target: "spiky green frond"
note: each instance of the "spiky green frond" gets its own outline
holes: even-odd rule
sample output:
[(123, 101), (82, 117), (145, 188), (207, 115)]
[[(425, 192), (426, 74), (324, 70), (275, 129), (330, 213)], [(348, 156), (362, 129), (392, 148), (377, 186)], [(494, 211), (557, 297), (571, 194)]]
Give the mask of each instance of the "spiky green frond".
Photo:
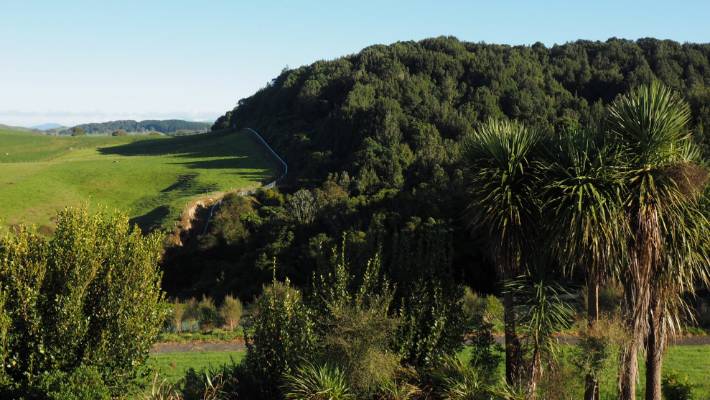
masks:
[(539, 132), (514, 121), (490, 120), (478, 128), (465, 144), (464, 155), (469, 169), (468, 180), (470, 191), (470, 201), (466, 214), (470, 228), (486, 234), (495, 256), (507, 259), (507, 263), (511, 263), (520, 257), (520, 251), (533, 236), (541, 204), (539, 175), (535, 173), (535, 160), (539, 155), (539, 147), (542, 136)]
[(624, 249), (625, 220), (622, 214), (621, 200), (623, 185), (619, 168), (620, 162), (617, 149), (606, 143), (603, 136), (595, 126), (562, 133), (547, 146), (547, 159), (543, 166), (545, 186), (545, 211), (551, 222), (553, 248), (560, 257), (563, 265), (569, 271), (578, 267), (590, 269), (594, 275), (607, 275), (617, 268)]

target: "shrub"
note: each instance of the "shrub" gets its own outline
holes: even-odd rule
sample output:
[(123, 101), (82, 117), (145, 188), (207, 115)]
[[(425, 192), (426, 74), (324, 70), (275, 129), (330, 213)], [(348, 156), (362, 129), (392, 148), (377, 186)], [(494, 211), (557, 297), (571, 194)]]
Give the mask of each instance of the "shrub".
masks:
[(474, 400), (487, 398), (488, 388), (480, 378), (477, 369), (455, 357), (446, 357), (434, 372), (432, 376), (434, 391), (441, 399), (458, 400)]
[(112, 132), (112, 136), (116, 137), (127, 136), (128, 134), (125, 130), (121, 129), (118, 129)]
[(495, 383), (499, 377), (498, 369), (502, 358), (503, 349), (501, 345), (497, 344), (492, 332), (493, 326), (490, 322), (481, 321), (476, 328), (471, 340), (471, 355), (470, 362), (472, 367), (478, 370), (482, 380), (489, 385)]
[(241, 301), (237, 298), (227, 295), (224, 299), (223, 303), (219, 309), (219, 313), (222, 319), (230, 330), (234, 330), (239, 324), (242, 315), (243, 309)]
[(216, 369), (208, 369), (198, 372), (191, 368), (187, 371), (183, 380), (184, 384), (183, 394), (184, 400), (219, 400), (231, 398), (230, 395), (236, 393), (238, 383), (234, 372), (235, 364), (226, 365)]
[(184, 400), (177, 386), (160, 377), (158, 373), (155, 374), (148, 392), (144, 395), (143, 400)]
[(284, 391), (286, 399), (301, 400), (350, 400), (355, 398), (348, 387), (345, 375), (339, 368), (327, 365), (317, 366), (307, 362), (298, 368), (294, 374), (286, 374), (285, 377)]
[(181, 302), (177, 299), (171, 303), (171, 316), (170, 314), (171, 319), (170, 323), (171, 323), (175, 332), (180, 333), (182, 330), (182, 325), (186, 310), (186, 304)]
[(315, 340), (312, 320), (309, 311), (303, 302), (300, 291), (292, 287), (288, 280), (284, 283), (274, 281), (271, 285), (264, 288), (263, 293), (256, 301), (253, 319), (253, 337), (247, 337), (247, 353), (245, 363), (250, 374), (259, 378), (259, 390), (264, 397), (271, 398), (279, 396), (278, 388), (284, 375), (294, 372), (300, 362), (303, 355), (313, 354)]
[(693, 385), (689, 383), (688, 377), (684, 375), (682, 376), (675, 373), (670, 373), (662, 378), (662, 392), (665, 400), (693, 400)]
[(474, 329), (478, 326), (484, 323), (491, 324), (494, 332), (499, 332), (503, 330), (503, 316), (504, 312), (502, 302), (496, 297), (491, 295), (485, 296), (480, 296), (466, 286), (462, 299), (462, 309), (464, 316), (468, 323), (470, 328)]
[(199, 328), (200, 312), (198, 302), (195, 298), (189, 298), (185, 303), (185, 309), (183, 319), (183, 323), (187, 323), (189, 331), (193, 331)]
[(361, 396), (366, 397), (374, 393), (380, 385), (392, 379), (399, 366), (399, 356), (389, 349), (396, 336), (399, 320), (389, 315), (389, 310), (393, 297), (393, 292), (387, 280), (380, 275), (380, 259), (376, 257), (368, 262), (362, 277), (358, 280), (350, 270), (350, 266), (345, 260), (344, 246), (335, 258), (332, 272), (315, 277), (314, 291), (320, 340), (320, 353), (325, 362), (342, 368), (352, 389)]
[(158, 235), (143, 236), (138, 228), (131, 228), (127, 217), (113, 214), (90, 215), (84, 210), (68, 209), (58, 214), (56, 233), (51, 239), (47, 239), (24, 227), (0, 240), (0, 281), (6, 298), (0, 314), (9, 316), (9, 337), (6, 343), (6, 373), (17, 386), (31, 385), (48, 371), (60, 370), (70, 372), (80, 364), (96, 366), (108, 386), (117, 393), (137, 376), (137, 367), (144, 363), (164, 321), (165, 311), (162, 305), (163, 294), (160, 288), (161, 273), (158, 264), (161, 254), (161, 241)]
[(210, 330), (222, 324), (222, 320), (213, 300), (207, 296), (203, 296), (203, 297), (197, 305), (198, 318), (198, 322), (201, 330)]
[(46, 400), (110, 400), (111, 398), (109, 391), (103, 381), (100, 373), (96, 368), (82, 366), (75, 369), (70, 373), (58, 371), (54, 371), (42, 377), (38, 385), (40, 391)]

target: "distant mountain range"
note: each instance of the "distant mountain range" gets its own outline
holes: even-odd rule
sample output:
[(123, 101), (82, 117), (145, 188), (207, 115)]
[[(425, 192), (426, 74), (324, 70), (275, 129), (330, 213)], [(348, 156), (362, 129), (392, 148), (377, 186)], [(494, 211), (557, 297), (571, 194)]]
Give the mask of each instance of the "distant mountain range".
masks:
[(36, 125), (29, 128), (42, 131), (54, 130), (55, 129), (62, 129), (66, 128), (66, 127), (60, 124), (54, 123), (43, 123), (45, 124)]
[(78, 125), (71, 128), (63, 129), (59, 130), (59, 134), (71, 134), (73, 129), (80, 128), (87, 134), (109, 134), (121, 130), (132, 133), (153, 132), (158, 132), (166, 134), (185, 133), (208, 131), (212, 124), (208, 122), (199, 122), (180, 120), (146, 120), (142, 121), (128, 120), (120, 120), (116, 121), (111, 121), (100, 123), (91, 123)]

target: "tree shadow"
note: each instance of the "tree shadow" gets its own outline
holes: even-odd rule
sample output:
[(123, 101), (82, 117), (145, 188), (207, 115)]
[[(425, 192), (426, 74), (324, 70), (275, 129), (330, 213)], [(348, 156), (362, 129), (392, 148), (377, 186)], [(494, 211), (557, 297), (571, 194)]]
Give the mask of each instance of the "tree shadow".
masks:
[(250, 155), (239, 146), (233, 146), (234, 135), (245, 135), (241, 132), (225, 132), (223, 133), (210, 133), (167, 138), (145, 139), (133, 141), (122, 145), (100, 148), (99, 153), (109, 155), (136, 156), (161, 156), (170, 155), (178, 157), (243, 157), (247, 159)]
[(140, 228), (143, 233), (147, 233), (155, 230), (160, 228), (162, 222), (170, 213), (170, 209), (167, 205), (162, 205), (157, 207), (145, 214), (130, 219), (130, 224), (136, 224)]

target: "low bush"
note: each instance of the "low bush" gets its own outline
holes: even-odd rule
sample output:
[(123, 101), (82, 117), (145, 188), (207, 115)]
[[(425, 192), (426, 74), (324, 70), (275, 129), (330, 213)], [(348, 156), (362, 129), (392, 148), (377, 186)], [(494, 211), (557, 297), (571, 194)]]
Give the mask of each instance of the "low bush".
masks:
[(197, 305), (198, 322), (201, 330), (206, 331), (221, 326), (223, 321), (213, 300), (204, 295)]
[(238, 326), (243, 312), (243, 306), (240, 300), (229, 295), (226, 295), (223, 302), (219, 309), (219, 313), (227, 328), (232, 331)]
[(96, 368), (82, 366), (69, 373), (58, 371), (54, 371), (42, 377), (37, 386), (45, 400), (110, 400), (111, 398), (109, 390), (105, 384), (99, 372)]
[(284, 375), (293, 373), (300, 363), (303, 356), (313, 355), (315, 347), (315, 340), (313, 324), (310, 312), (304, 303), (300, 291), (291, 286), (289, 282), (282, 283), (275, 281), (270, 285), (264, 288), (263, 294), (256, 300), (254, 314), (253, 335), (247, 338), (247, 352), (245, 363), (250, 375), (258, 377), (258, 390), (264, 398), (274, 398), (280, 395), (279, 388)]
[[(47, 240), (30, 228), (20, 227), (16, 233), (0, 239), (0, 289), (4, 299), (0, 313), (0, 345), (3, 351), (4, 373), (8, 382), (17, 387), (31, 387), (42, 377), (57, 371), (66, 371), (69, 377), (74, 377), (71, 372), (80, 365), (94, 365), (113, 394), (122, 393), (138, 378), (139, 368), (144, 363), (165, 319), (159, 262), (162, 250), (159, 234), (144, 236), (139, 229), (130, 225), (127, 217), (115, 214), (90, 214), (84, 209), (66, 209), (58, 214), (54, 236)], [(77, 374), (76, 379), (85, 377)]]
[(494, 332), (503, 332), (503, 317), (504, 311), (502, 303), (498, 298), (492, 295), (483, 296), (475, 293), (470, 288), (466, 287), (462, 299), (462, 311), (470, 329), (475, 329), (482, 324), (490, 324)]
[(286, 399), (299, 400), (355, 400), (355, 396), (348, 387), (347, 380), (343, 371), (336, 367), (332, 367), (326, 364), (319, 366), (306, 362), (293, 374), (285, 374), (285, 383), (283, 389)]
[(693, 386), (689, 381), (687, 376), (674, 373), (669, 373), (662, 378), (662, 391), (664, 399), (669, 400), (693, 400)]

